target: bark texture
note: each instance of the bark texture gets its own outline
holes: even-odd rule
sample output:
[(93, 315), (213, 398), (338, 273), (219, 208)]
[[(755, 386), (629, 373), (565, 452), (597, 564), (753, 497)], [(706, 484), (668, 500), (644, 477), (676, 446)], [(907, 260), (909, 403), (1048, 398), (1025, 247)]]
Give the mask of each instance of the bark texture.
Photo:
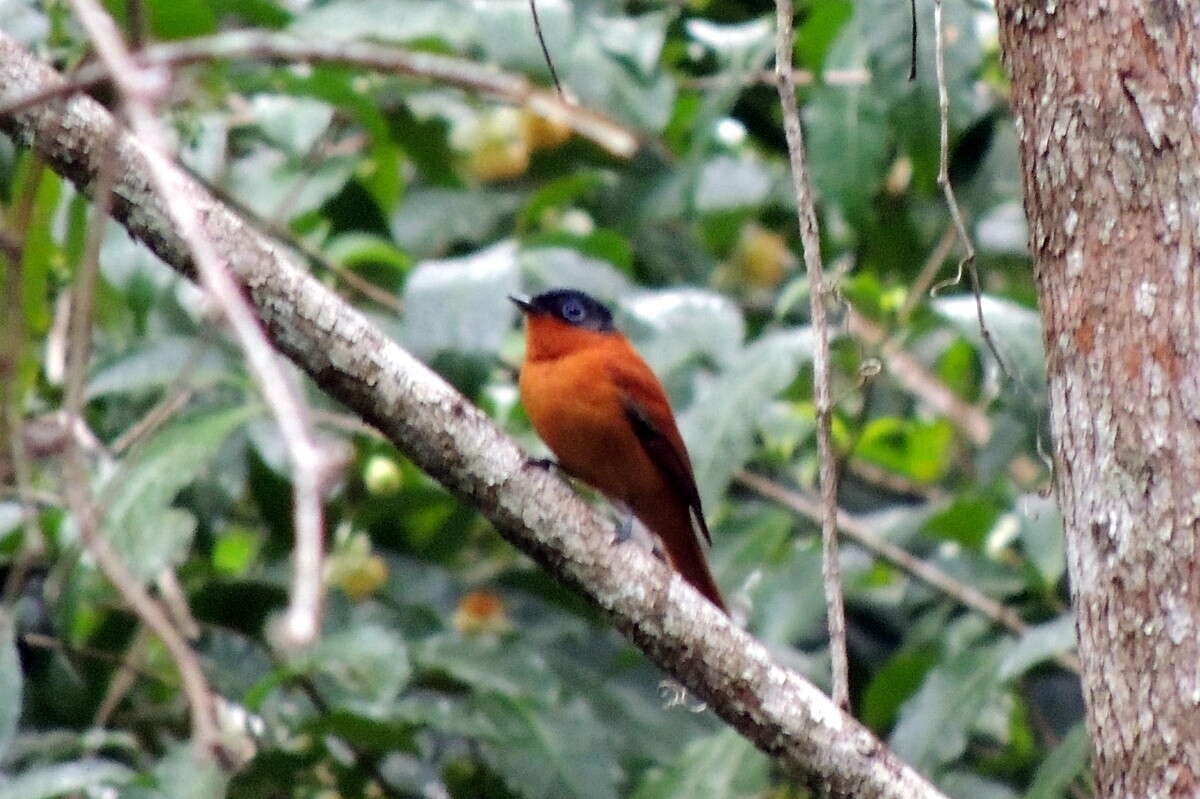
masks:
[(1184, 797), (1200, 793), (1200, 487), (1200, 278), (1197, 265), (1200, 216), (1200, 5), (1193, 0), (1079, 0), (1073, 2), (998, 0), (1001, 40), (1013, 83), (1012, 100), (1020, 138), (1026, 205), (1043, 314), (1058, 496), (1063, 510), (1096, 780), (1102, 797)]
[[(612, 547), (612, 527), (556, 477), (529, 464), (524, 453), (472, 404), (304, 271), (289, 253), (268, 241), (191, 179), (177, 172), (174, 189), (197, 208), (207, 236), (244, 285), (274, 343), (310, 375), (321, 388), (380, 429), (416, 463), (465, 501), (480, 509), (507, 539), (604, 610), (630, 639), (746, 737), (808, 783), (837, 796), (935, 799), (940, 793), (800, 675), (778, 664), (762, 645), (727, 619), (664, 565), (637, 546)], [(96, 179), (114, 121), (104, 109), (86, 97), (75, 97), (42, 104), (0, 119), (0, 130), (37, 149), (52, 167), (87, 191)], [(191, 276), (187, 252), (148, 184), (144, 150), (124, 132), (116, 133), (117, 176), (112, 213), (123, 225), (173, 267)], [(61, 77), (0, 31), (0, 95), (15, 98), (59, 84)]]

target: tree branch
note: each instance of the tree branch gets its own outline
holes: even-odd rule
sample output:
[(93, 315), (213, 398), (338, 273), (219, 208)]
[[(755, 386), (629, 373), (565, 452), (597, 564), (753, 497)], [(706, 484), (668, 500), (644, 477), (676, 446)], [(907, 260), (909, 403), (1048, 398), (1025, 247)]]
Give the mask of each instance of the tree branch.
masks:
[[(180, 201), (190, 204), (218, 255), (232, 266), (273, 341), (331, 395), (377, 427), (425, 471), (488, 517), (504, 537), (605, 611), (624, 634), (740, 732), (808, 784), (838, 796), (935, 799), (940, 793), (804, 678), (776, 662), (761, 643), (737, 628), (664, 564), (637, 547), (612, 547), (610, 525), (555, 475), (527, 466), (527, 457), (489, 418), (325, 287), (305, 273), (291, 255), (260, 235), (185, 175), (172, 181)], [(57, 100), (0, 120), (0, 129), (38, 149), (53, 168), (88, 191), (99, 173), (100, 144), (117, 128), (109, 113), (88, 97)], [(180, 272), (195, 278), (190, 252), (150, 185), (147, 148), (127, 134), (116, 134), (117, 174), (113, 213), (129, 231)], [(59, 75), (0, 32), (0, 92), (25, 94), (58, 82)]]
[(833, 699), (842, 710), (849, 707), (848, 671), (844, 603), (841, 586), (837, 526), (838, 464), (833, 448), (831, 425), (833, 405), (831, 393), (830, 338), (826, 306), (826, 294), (817, 217), (806, 162), (805, 148), (792, 76), (792, 51), (794, 46), (793, 7), (791, 0), (776, 0), (777, 35), (775, 52), (777, 81), (790, 160), (794, 194), (810, 292), (811, 323), (814, 334), (813, 363), (814, 397), (822, 509), (823, 574), (830, 641)]
[[(522, 75), (501, 72), (479, 63), (454, 57), (356, 41), (302, 39), (291, 34), (256, 31), (239, 31), (152, 45), (135, 54), (138, 66), (178, 66), (223, 59), (252, 59), (298, 63), (328, 63), (348, 65), (384, 73), (431, 80), (502, 99), (527, 108), (532, 113), (561, 122), (615, 156), (631, 158), (641, 146), (637, 134), (608, 117), (572, 103), (552, 92), (537, 88)], [(0, 115), (8, 115), (42, 104), (48, 100), (82, 91), (113, 76), (103, 62), (84, 66), (65, 83), (40, 87), (29, 92), (8, 94), (0, 106)]]

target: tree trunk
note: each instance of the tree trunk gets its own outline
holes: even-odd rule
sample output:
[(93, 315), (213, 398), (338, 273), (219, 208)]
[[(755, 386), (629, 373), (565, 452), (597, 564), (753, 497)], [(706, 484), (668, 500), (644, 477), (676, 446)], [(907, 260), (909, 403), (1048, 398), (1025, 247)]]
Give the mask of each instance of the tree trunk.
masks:
[(1200, 531), (1200, 276), (1196, 262), (1200, 220), (1200, 6), (1193, 0), (1076, 0), (1072, 2), (997, 0), (1001, 39), (1012, 82), (1012, 101), (1020, 139), (1026, 206), (1043, 318), (1058, 497), (1063, 510), (1096, 780), (1102, 797), (1193, 796), (1200, 788), (1200, 586), (1196, 546)]

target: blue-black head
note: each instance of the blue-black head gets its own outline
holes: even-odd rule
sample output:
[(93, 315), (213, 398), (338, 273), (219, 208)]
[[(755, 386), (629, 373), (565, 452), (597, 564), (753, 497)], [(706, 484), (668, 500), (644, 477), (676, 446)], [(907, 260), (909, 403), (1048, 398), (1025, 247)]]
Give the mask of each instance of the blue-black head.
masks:
[(508, 297), (526, 314), (550, 315), (570, 325), (584, 329), (599, 332), (614, 332), (612, 314), (606, 306), (584, 292), (570, 289), (556, 289), (536, 295), (532, 298), (513, 296)]

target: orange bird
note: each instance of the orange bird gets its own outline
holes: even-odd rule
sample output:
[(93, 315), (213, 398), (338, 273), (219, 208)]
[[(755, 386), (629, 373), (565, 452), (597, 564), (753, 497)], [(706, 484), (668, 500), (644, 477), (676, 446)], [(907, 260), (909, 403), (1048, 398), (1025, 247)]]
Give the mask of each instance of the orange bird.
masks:
[(525, 314), (528, 341), (519, 381), (522, 400), (535, 429), (566, 472), (595, 487), (614, 502), (629, 509), (661, 541), (671, 566), (723, 612), (727, 609), (709, 568), (699, 539), (711, 543), (691, 465), (664, 388), (624, 335), (614, 328), (610, 310), (583, 292), (559, 289), (530, 298), (509, 297)]

